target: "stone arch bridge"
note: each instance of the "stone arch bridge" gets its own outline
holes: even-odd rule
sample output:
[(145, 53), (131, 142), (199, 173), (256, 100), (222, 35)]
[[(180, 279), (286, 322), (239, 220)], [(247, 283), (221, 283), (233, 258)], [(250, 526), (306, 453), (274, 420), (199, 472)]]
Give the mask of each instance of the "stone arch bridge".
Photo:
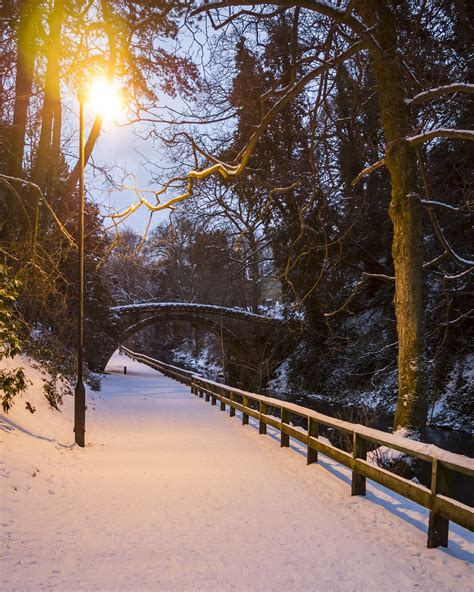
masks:
[(236, 386), (262, 389), (276, 368), (289, 353), (299, 333), (299, 324), (282, 319), (258, 314), (241, 309), (208, 304), (173, 302), (151, 302), (125, 305), (111, 308), (116, 318), (119, 338), (117, 343), (104, 350), (100, 360), (88, 360), (90, 366), (98, 370), (103, 370), (115, 348), (124, 343), (131, 337), (146, 327), (173, 322), (189, 323), (190, 328), (199, 327), (213, 333), (219, 338), (223, 340), (226, 360), (226, 379)]

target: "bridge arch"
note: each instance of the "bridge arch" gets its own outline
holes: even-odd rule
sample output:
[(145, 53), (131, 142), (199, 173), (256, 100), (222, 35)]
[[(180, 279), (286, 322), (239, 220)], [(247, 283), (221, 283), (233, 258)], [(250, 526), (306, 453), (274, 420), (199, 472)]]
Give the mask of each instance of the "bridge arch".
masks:
[[(253, 387), (261, 387), (261, 378), (256, 382), (249, 377), (253, 374), (262, 374), (260, 367), (265, 366), (265, 374), (269, 374), (269, 368), (275, 365), (274, 360), (276, 352), (280, 362), (284, 357), (282, 343), (288, 341), (293, 331), (291, 324), (282, 319), (256, 314), (245, 310), (206, 304), (174, 302), (161, 303), (151, 302), (119, 306), (112, 308), (118, 328), (119, 337), (116, 343), (104, 349), (99, 359), (87, 361), (92, 369), (102, 371), (116, 348), (123, 344), (131, 337), (148, 326), (179, 322), (189, 323), (194, 326), (203, 327), (224, 340), (229, 366), (241, 366), (248, 375), (244, 380), (246, 388)], [(236, 371), (233, 379), (234, 385), (241, 372)], [(269, 358), (272, 362), (269, 366)]]
[(214, 318), (241, 321), (252, 324), (279, 327), (288, 326), (289, 322), (283, 319), (251, 312), (243, 309), (226, 307), (218, 305), (194, 303), (176, 302), (151, 302), (149, 303), (139, 303), (112, 307), (111, 311), (120, 317), (128, 317), (139, 316), (148, 314), (163, 315), (179, 314), (191, 316), (198, 315)]
[(190, 315), (177, 312), (177, 313), (153, 315), (140, 320), (127, 328), (123, 333), (120, 340), (124, 342), (137, 333), (149, 326), (165, 324), (172, 322), (185, 322), (202, 327), (211, 331), (217, 336), (223, 335), (226, 341), (233, 343), (237, 349), (241, 343), (241, 337), (222, 323), (208, 318), (202, 315)]

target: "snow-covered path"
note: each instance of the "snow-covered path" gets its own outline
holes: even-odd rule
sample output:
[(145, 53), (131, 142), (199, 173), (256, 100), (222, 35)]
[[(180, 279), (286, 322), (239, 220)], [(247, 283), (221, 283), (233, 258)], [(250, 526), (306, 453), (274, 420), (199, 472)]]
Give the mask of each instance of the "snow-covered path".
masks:
[[(260, 436), (253, 425), (242, 427), (238, 418), (232, 418), (190, 394), (187, 389), (147, 367), (115, 354), (110, 363), (101, 393), (89, 403), (87, 447), (83, 450), (71, 446), (71, 401), (61, 415), (40, 409), (32, 416), (21, 401), (0, 424), (2, 448), (1, 480), (2, 592), (53, 590), (69, 592), (156, 591), (322, 591), (472, 591), (474, 540), (471, 533), (451, 524), (450, 549), (426, 550), (426, 511), (377, 486), (369, 485), (367, 498), (351, 498), (346, 471), (322, 456), (320, 464), (307, 467), (303, 448), (280, 449), (276, 435)], [(120, 373), (126, 363), (128, 375)]]

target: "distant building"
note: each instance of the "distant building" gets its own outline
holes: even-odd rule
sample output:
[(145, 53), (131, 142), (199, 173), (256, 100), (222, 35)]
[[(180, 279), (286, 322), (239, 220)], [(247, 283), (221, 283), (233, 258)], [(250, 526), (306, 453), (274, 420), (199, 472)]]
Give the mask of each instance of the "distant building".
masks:
[(262, 304), (266, 306), (271, 306), (282, 300), (282, 296), (281, 283), (278, 277), (274, 276), (267, 276), (262, 278), (261, 283), (261, 292)]

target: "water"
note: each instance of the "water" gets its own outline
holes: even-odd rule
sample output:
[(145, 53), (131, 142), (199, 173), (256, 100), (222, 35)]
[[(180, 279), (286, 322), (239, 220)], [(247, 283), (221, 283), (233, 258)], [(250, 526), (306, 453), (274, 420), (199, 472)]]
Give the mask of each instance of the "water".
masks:
[[(387, 432), (391, 431), (393, 424), (393, 415), (375, 414), (360, 408), (333, 403), (322, 400), (304, 398), (295, 401), (300, 404), (323, 414), (348, 421), (365, 425)], [(433, 444), (448, 451), (474, 458), (474, 435), (464, 432), (444, 429), (428, 426), (422, 438), (424, 442)], [(452, 475), (452, 496), (460, 501), (474, 507), (474, 492), (471, 479), (465, 475), (456, 473)], [(417, 460), (413, 468), (415, 477), (425, 486), (431, 488), (431, 463)], [(344, 447), (344, 441), (334, 442), (339, 446)], [(330, 439), (334, 438), (333, 434), (329, 434)]]

